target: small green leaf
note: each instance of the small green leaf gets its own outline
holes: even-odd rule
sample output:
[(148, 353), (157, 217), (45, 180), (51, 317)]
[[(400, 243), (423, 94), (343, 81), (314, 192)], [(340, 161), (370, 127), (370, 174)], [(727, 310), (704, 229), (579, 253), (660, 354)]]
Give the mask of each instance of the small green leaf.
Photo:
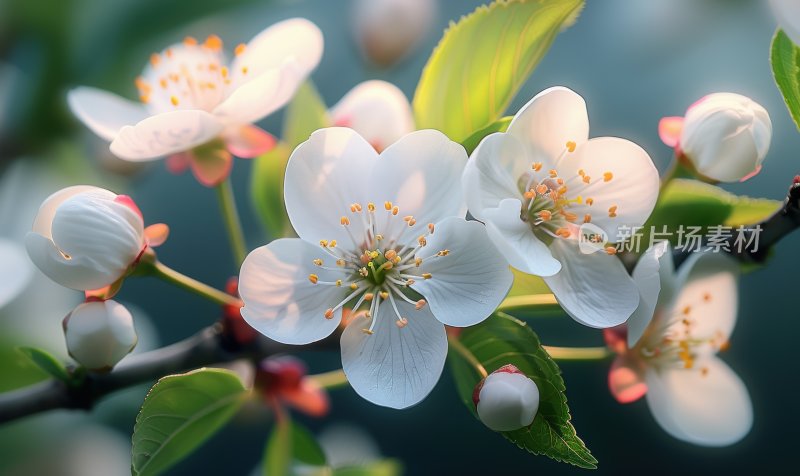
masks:
[(473, 134), (500, 119), (516, 94), (543, 57), (561, 29), (572, 23), (584, 4), (583, 0), (497, 0), (487, 6), (482, 6), (449, 27), (425, 66), (413, 99), (413, 108), (418, 129), (431, 128), (440, 130), (456, 141), (463, 142)]
[[(537, 335), (523, 322), (499, 312), (480, 324), (463, 330), (459, 338), (462, 345), (471, 352), (489, 373), (507, 364), (512, 364), (535, 382), (540, 392), (540, 403), (537, 415), (530, 427), (508, 432), (501, 432), (503, 436), (521, 448), (538, 455), (545, 455), (555, 460), (588, 469), (596, 468), (597, 461), (577, 435), (570, 421), (571, 417), (564, 392), (566, 388), (559, 368), (542, 347)], [(477, 417), (472, 398), (474, 387), (481, 379), (481, 375), (459, 352), (449, 352), (449, 359), (460, 397), (469, 410)]]
[(304, 427), (286, 418), (276, 424), (267, 443), (263, 465), (263, 474), (270, 476), (288, 476), (293, 474), (293, 466), (298, 465), (323, 469), (326, 464), (326, 456), (312, 434)]
[(56, 379), (66, 382), (70, 381), (70, 375), (63, 363), (59, 361), (49, 353), (41, 349), (29, 347), (18, 347), (17, 349), (41, 369)]
[(466, 150), (468, 155), (470, 155), (484, 138), (488, 135), (497, 132), (505, 132), (513, 118), (510, 116), (506, 116), (492, 123), (488, 126), (476, 132), (463, 141), (462, 144)]
[(403, 473), (403, 468), (399, 461), (392, 459), (385, 459), (368, 463), (361, 466), (350, 466), (338, 468), (333, 471), (333, 476), (399, 476)]
[(800, 128), (800, 50), (782, 30), (777, 30), (772, 42), (770, 59), (775, 82), (782, 94), (787, 107), (797, 127)]
[(192, 452), (217, 431), (234, 415), (244, 401), (247, 391), (235, 373), (220, 369), (200, 369), (184, 374), (164, 377), (157, 382), (149, 392), (137, 417), (132, 440), (132, 475), (137, 476), (150, 476), (160, 474)]

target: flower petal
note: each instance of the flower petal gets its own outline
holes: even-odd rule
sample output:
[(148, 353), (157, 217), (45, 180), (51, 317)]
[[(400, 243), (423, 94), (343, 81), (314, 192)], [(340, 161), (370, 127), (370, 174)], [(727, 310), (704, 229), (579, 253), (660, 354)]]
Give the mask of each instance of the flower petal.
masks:
[(483, 225), (473, 221), (469, 222), (461, 218), (449, 218), (436, 224), (435, 232), (427, 238), (427, 245), (418, 253), (416, 257), (426, 257), (445, 249), (450, 250), (446, 256), (435, 256), (424, 260), (419, 270), (420, 273), (431, 273), (431, 279), (421, 279), (416, 281), (411, 287), (425, 297), (434, 316), (446, 325), (464, 327), (474, 325), (486, 319), (497, 307), (509, 291), (513, 280), (513, 276), (506, 263), (489, 238)]
[(674, 267), (672, 259), (671, 250), (667, 241), (662, 241), (649, 248), (639, 260), (632, 274), (633, 279), (638, 288), (640, 297), (639, 305), (627, 323), (627, 336), (628, 348), (633, 348), (642, 336), (653, 318), (658, 303), (669, 302), (674, 291)]
[(561, 263), (553, 257), (548, 247), (534, 235), (529, 225), (520, 219), (521, 202), (516, 199), (506, 199), (500, 202), (498, 208), (487, 209), (484, 216), (487, 231), (490, 238), (503, 256), (511, 266), (526, 273), (541, 276), (551, 276), (559, 272), (561, 268)]
[[(417, 227), (425, 227), (429, 223), (436, 223), (451, 216), (464, 217), (467, 209), (462, 193), (462, 188), (459, 180), (463, 173), (467, 160), (466, 152), (461, 145), (450, 140), (441, 132), (429, 129), (413, 132), (404, 136), (384, 150), (381, 154), (367, 181), (371, 200), (379, 204), (387, 200), (398, 206), (402, 215), (412, 215), (418, 223)], [(383, 214), (378, 217), (378, 229), (384, 229), (387, 215)]]
[[(322, 33), (314, 23), (302, 18), (292, 18), (274, 24), (264, 30), (254, 37), (236, 57), (231, 66), (231, 80), (235, 87), (259, 76), (268, 70), (283, 67), (288, 59), (294, 60), (298, 75), (298, 85), (318, 64), (322, 56), (324, 45)], [(248, 73), (242, 72), (244, 67)]]
[(227, 148), (230, 153), (237, 157), (248, 159), (256, 157), (269, 151), (277, 145), (277, 139), (272, 135), (256, 126), (248, 125), (244, 126), (234, 126), (229, 128), (222, 134)]
[(393, 84), (378, 80), (372, 80), (361, 83), (348, 92), (329, 112), (334, 125), (353, 128), (377, 149), (380, 151), (414, 130), (414, 121), (410, 103), (402, 91)]
[(508, 128), (508, 133), (512, 134), (524, 143), (532, 147), (533, 154), (535, 159), (544, 163), (546, 168), (551, 168), (557, 165), (558, 159), (565, 150), (568, 142), (572, 142), (579, 145), (588, 140), (589, 132), (589, 126), (588, 115), (584, 99), (572, 90), (564, 87), (552, 87), (539, 93), (517, 112)]
[(69, 199), (79, 194), (89, 192), (102, 196), (109, 200), (114, 200), (117, 196), (109, 191), (98, 187), (86, 185), (78, 185), (61, 189), (51, 195), (43, 202), (38, 211), (32, 227), (33, 232), (43, 235), (48, 238), (52, 238), (52, 222), (60, 205)]
[(6, 304), (15, 298), (19, 293), (23, 291), (30, 281), (33, 275), (33, 269), (30, 262), (25, 255), (25, 250), (8, 240), (0, 239), (0, 310)]
[(609, 388), (612, 394), (617, 401), (624, 404), (633, 402), (638, 400), (646, 394), (647, 388), (642, 370), (636, 362), (624, 356), (618, 356), (613, 362), (609, 373), (608, 380)]
[[(674, 302), (673, 311), (683, 313), (690, 322), (691, 337), (701, 339), (714, 339), (717, 347), (726, 343), (735, 326), (738, 309), (738, 288), (739, 266), (733, 259), (722, 253), (694, 253), (679, 269), (677, 281), (681, 287)], [(678, 322), (674, 325), (683, 326), (682, 322)]]
[(125, 160), (134, 161), (148, 161), (167, 155), (183, 152), (205, 143), (216, 137), (222, 131), (223, 125), (212, 115), (202, 110), (177, 110), (170, 112), (166, 112), (147, 118), (133, 126), (126, 126), (121, 129), (118, 135), (111, 144), (110, 149), (113, 154)]
[(562, 269), (557, 275), (543, 278), (565, 311), (575, 320), (590, 327), (601, 328), (613, 327), (626, 321), (637, 308), (639, 301), (639, 294), (636, 286), (619, 259), (602, 252), (587, 254), (580, 253), (574, 240), (556, 239), (549, 247), (554, 257), (562, 263)]
[(88, 87), (80, 87), (69, 91), (67, 98), (68, 104), (73, 114), (90, 129), (96, 134), (107, 141), (113, 141), (124, 126), (133, 125), (149, 117), (149, 113), (143, 104), (133, 102), (106, 91)]
[(399, 409), (410, 407), (422, 401), (431, 391), (438, 381), (445, 363), (447, 351), (447, 340), (444, 327), (426, 307), (418, 311), (411, 305), (402, 301), (397, 303), (400, 313), (408, 318), (408, 325), (398, 329), (394, 312), (389, 305), (381, 306), (375, 318), (374, 335), (365, 334), (362, 329), (369, 327), (370, 323), (363, 315), (353, 319), (344, 331), (341, 340), (343, 369), (353, 389), (363, 398), (378, 405)]
[(323, 339), (334, 331), (341, 320), (341, 309), (336, 311), (332, 319), (326, 319), (324, 313), (338, 304), (346, 295), (347, 288), (311, 283), (308, 276), (312, 273), (318, 275), (320, 281), (334, 281), (342, 276), (339, 272), (326, 270), (315, 266), (312, 260), (324, 257), (318, 248), (299, 239), (279, 239), (250, 253), (242, 265), (239, 280), (239, 293), (244, 303), (241, 313), (246, 322), (266, 336), (281, 343), (292, 344), (306, 344)]
[(680, 138), (685, 118), (678, 116), (663, 117), (659, 122), (658, 129), (659, 136), (663, 143), (668, 146), (673, 148), (678, 146), (680, 142)]
[(351, 203), (357, 202), (363, 205), (369, 200), (365, 193), (365, 180), (377, 162), (378, 154), (364, 139), (353, 130), (345, 128), (326, 128), (314, 132), (308, 140), (297, 147), (288, 161), (285, 178), (285, 200), (288, 216), (299, 237), (311, 243), (334, 239), (344, 243), (350, 239), (340, 223), (340, 218), (349, 212)]
[(207, 187), (214, 187), (218, 185), (229, 176), (233, 165), (233, 158), (228, 150), (220, 148), (204, 148), (196, 149), (190, 153), (190, 165), (194, 176), (201, 184)]
[(624, 226), (633, 227), (642, 226), (650, 215), (656, 203), (660, 185), (658, 172), (647, 152), (633, 142), (624, 139), (612, 137), (594, 138), (576, 148), (576, 152), (568, 157), (569, 165), (576, 170), (582, 169), (591, 178), (590, 183), (586, 183), (578, 176), (567, 182), (570, 196), (580, 196), (593, 199), (593, 204), (589, 205), (584, 201), (570, 207), (570, 211), (580, 216), (591, 214), (591, 223), (600, 227), (607, 233), (610, 241), (616, 242), (627, 234), (620, 228)]
[(293, 96), (303, 79), (302, 73), (294, 61), (288, 61), (285, 65), (265, 70), (256, 78), (246, 82), (231, 92), (229, 96), (213, 110), (213, 114), (226, 123), (243, 125), (252, 123), (263, 118), (287, 104)]
[(523, 198), (519, 181), (530, 168), (531, 162), (528, 158), (523, 143), (514, 136), (506, 133), (493, 133), (483, 139), (470, 157), (465, 169), (462, 182), (470, 213), (477, 219), (484, 221), (484, 210), (498, 207), (502, 200), (513, 198), (521, 200)]
[(738, 442), (747, 434), (752, 426), (753, 418), (752, 404), (747, 390), (743, 382), (726, 364), (716, 357), (709, 357), (690, 369), (679, 368), (649, 369), (646, 373), (646, 380), (648, 388), (647, 401), (653, 415), (661, 427), (669, 434), (681, 440), (701, 446), (725, 446)]

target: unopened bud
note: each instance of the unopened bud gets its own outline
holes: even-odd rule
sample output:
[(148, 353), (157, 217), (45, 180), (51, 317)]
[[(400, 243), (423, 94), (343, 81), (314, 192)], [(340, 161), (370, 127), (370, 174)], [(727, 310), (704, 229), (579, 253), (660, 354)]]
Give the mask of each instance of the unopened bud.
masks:
[(82, 303), (78, 306), (64, 319), (63, 324), (69, 354), (79, 363), (90, 370), (101, 371), (107, 371), (114, 367), (120, 360), (133, 350), (137, 343), (138, 339), (133, 323), (133, 318), (130, 312), (122, 305), (112, 300)]
[(510, 431), (529, 426), (533, 421), (538, 410), (540, 398), (538, 388), (534, 382), (515, 367), (509, 364), (500, 368), (481, 381), (476, 387), (473, 393), (473, 401), (480, 419), (486, 426), (495, 431)]
[(364, 54), (372, 61), (381, 66), (389, 66), (405, 56), (423, 40), (432, 27), (436, 11), (436, 2), (432, 0), (358, 0), (355, 4), (355, 29), (358, 41)]

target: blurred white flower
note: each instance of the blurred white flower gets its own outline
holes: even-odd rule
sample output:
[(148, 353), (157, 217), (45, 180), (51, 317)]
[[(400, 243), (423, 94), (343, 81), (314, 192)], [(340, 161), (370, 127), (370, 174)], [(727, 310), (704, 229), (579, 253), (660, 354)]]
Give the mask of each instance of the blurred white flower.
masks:
[(795, 44), (800, 45), (800, 3), (795, 0), (769, 0), (773, 12), (778, 22), (779, 26), (790, 38)]
[(744, 383), (716, 354), (729, 346), (728, 340), (735, 326), (738, 306), (738, 264), (728, 256), (716, 253), (694, 253), (676, 272), (667, 242), (662, 242), (649, 249), (640, 260), (633, 273), (642, 297), (640, 306), (628, 322), (626, 338), (620, 329), (606, 329), (606, 339), (610, 347), (619, 354), (609, 373), (609, 386), (616, 399), (622, 403), (632, 402), (646, 394), (647, 403), (656, 420), (663, 429), (676, 438), (701, 446), (726, 446), (741, 440), (750, 430), (753, 420), (752, 403)]
[(229, 65), (225, 60), (222, 41), (216, 36), (211, 36), (201, 44), (191, 37), (167, 48), (161, 53), (152, 55), (150, 63), (136, 82), (142, 104), (137, 104), (105, 91), (84, 87), (70, 91), (68, 99), (73, 113), (101, 138), (111, 141), (111, 151), (120, 158), (132, 161), (147, 161), (169, 155), (172, 169), (191, 167), (200, 182), (209, 186), (216, 185), (228, 176), (232, 163), (232, 155), (252, 159), (275, 145), (275, 138), (252, 124), (282, 107), (290, 100), (298, 87), (319, 63), (323, 48), (322, 34), (314, 24), (304, 19), (295, 18), (280, 22), (264, 30), (247, 44), (240, 44), (235, 49), (235, 57)]
[(120, 360), (131, 352), (138, 342), (137, 334), (134, 327), (133, 316), (124, 306), (112, 300), (87, 302), (79, 305), (63, 320), (63, 327), (69, 354), (81, 365), (91, 370), (111, 370)]
[(389, 66), (406, 56), (425, 38), (432, 28), (435, 19), (437, 8), (437, 0), (355, 0), (353, 7), (356, 39), (363, 54), (371, 61), (381, 66)]
[(444, 325), (471, 326), (487, 318), (506, 295), (513, 277), (480, 223), (464, 221), (465, 208), (459, 179), (467, 159), (464, 149), (437, 131), (427, 130), (410, 133), (378, 154), (366, 140), (349, 128), (328, 128), (314, 132), (308, 141), (298, 146), (289, 160), (286, 173), (285, 201), (288, 214), (299, 239), (280, 239), (252, 252), (242, 266), (239, 284), (243, 318), (258, 331), (279, 342), (302, 345), (325, 338), (340, 325), (344, 306), (357, 310), (364, 304), (369, 310), (350, 319), (341, 339), (343, 369), (355, 391), (375, 404), (401, 409), (418, 403), (433, 389), (442, 371), (448, 348)]
[(473, 394), (473, 399), (479, 418), (486, 426), (495, 431), (512, 431), (531, 425), (538, 411), (540, 396), (538, 388), (534, 382), (513, 365), (509, 364), (498, 369), (490, 374), (477, 385)]
[(725, 182), (744, 181), (758, 173), (770, 147), (772, 132), (772, 125), (768, 112), (760, 105), (749, 98), (738, 94), (728, 93), (713, 93), (702, 98), (687, 109), (685, 117), (667, 117), (662, 119), (659, 125), (659, 134), (666, 145), (676, 148), (677, 157), (685, 157), (699, 174), (711, 180)]
[(359, 84), (347, 93), (329, 112), (333, 125), (341, 127), (348, 127), (354, 130), (371, 144), (379, 152), (415, 129), (413, 114), (409, 101), (399, 88), (388, 82), (377, 80), (370, 80)]
[(0, 309), (22, 292), (30, 281), (33, 275), (33, 268), (26, 255), (24, 248), (8, 240), (0, 238)]
[(643, 225), (654, 208), (659, 190), (658, 172), (648, 154), (632, 141), (613, 137), (588, 138), (589, 126), (585, 102), (582, 97), (567, 88), (555, 87), (539, 93), (515, 115), (506, 133), (495, 133), (486, 137), (473, 153), (464, 172), (463, 187), (470, 213), (485, 224), (490, 237), (512, 266), (526, 273), (542, 276), (566, 312), (583, 325), (601, 328), (615, 326), (625, 321), (637, 307), (639, 298), (636, 287), (620, 260), (613, 256), (615, 248), (607, 247), (601, 252), (584, 254), (578, 247), (580, 225), (588, 224), (599, 228), (612, 243), (625, 238), (625, 229)]

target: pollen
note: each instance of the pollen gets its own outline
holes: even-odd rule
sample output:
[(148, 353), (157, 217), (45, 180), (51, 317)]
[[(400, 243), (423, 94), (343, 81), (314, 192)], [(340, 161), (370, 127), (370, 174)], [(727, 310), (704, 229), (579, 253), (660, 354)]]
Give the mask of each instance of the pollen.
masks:
[(212, 35), (208, 36), (204, 43), (205, 47), (213, 51), (218, 51), (222, 49), (223, 43), (220, 37), (212, 34)]
[(543, 166), (544, 165), (540, 162), (536, 162), (532, 164), (532, 169), (537, 172), (541, 170)]
[(351, 290), (356, 290), (358, 289), (358, 285), (355, 283), (351, 283), (349, 287), (350, 287)]
[(396, 206), (395, 205), (392, 209), (392, 215), (394, 216), (398, 215), (399, 211), (399, 208)]
[(401, 329), (407, 326), (408, 325), (408, 321), (406, 318), (402, 317), (400, 319), (396, 321), (396, 323), (397, 327)]
[(548, 191), (549, 190), (547, 186), (543, 184), (541, 184), (537, 186), (536, 189), (537, 194), (541, 195), (545, 195)]
[(335, 240), (331, 240), (329, 243), (329, 247), (331, 248), (335, 248), (337, 245), (337, 241)]
[(612, 180), (613, 178), (613, 173), (611, 172), (606, 172), (603, 174), (603, 178), (604, 182), (608, 182)]
[(415, 267), (419, 267), (423, 263), (423, 259), (421, 258), (416, 258), (415, 261)]
[(555, 233), (559, 236), (563, 238), (568, 238), (571, 236), (571, 232), (568, 229), (564, 228), (558, 228)]
[(314, 259), (313, 262), (316, 266), (322, 266), (324, 263), (322, 259)]
[(173, 95), (172, 95), (170, 99), (171, 104), (174, 106), (178, 106), (179, 102), (177, 97)]
[(168, 85), (167, 78), (161, 78), (159, 81), (160, 86), (164, 89), (166, 89)]
[(578, 171), (578, 175), (582, 177), (586, 174), (584, 170), (583, 169), (579, 169)]
[(244, 52), (246, 49), (246, 45), (242, 43), (239, 43), (234, 50), (234, 54), (237, 56), (239, 56), (244, 53)]
[(227, 78), (229, 71), (227, 67), (223, 66), (220, 70), (220, 73), (223, 78)]
[(158, 54), (154, 53), (150, 55), (150, 62), (153, 67), (157, 67), (159, 65), (160, 61), (160, 57)]
[(566, 144), (566, 146), (567, 150), (571, 153), (575, 151), (576, 147), (577, 144), (573, 141), (568, 141)]
[(329, 308), (325, 311), (324, 316), (327, 319), (332, 319), (334, 314), (334, 312), (332, 308)]
[(391, 249), (389, 250), (388, 250), (384, 253), (384, 257), (388, 260), (393, 260), (396, 256), (397, 258), (397, 253), (395, 250)]
[(608, 216), (611, 218), (613, 218), (617, 216), (617, 212), (616, 214), (618, 208), (615, 204), (608, 209)]
[(682, 310), (682, 314), (685, 315), (689, 315), (691, 311), (691, 306), (685, 306)]
[(617, 253), (617, 248), (612, 246), (609, 246), (605, 248), (606, 253), (609, 255), (616, 255)]
[(318, 275), (314, 274), (309, 274), (308, 278), (311, 283), (313, 284), (317, 284), (319, 279)]
[(343, 267), (344, 265), (345, 267), (346, 261), (343, 259), (337, 259), (336, 262), (337, 266)]
[(381, 299), (384, 300), (388, 299), (389, 295), (390, 294), (386, 291), (381, 291), (379, 294)]
[(388, 201), (387, 201), (385, 203), (384, 201), (384, 206), (385, 210), (390, 211), (391, 211), (393, 207), (392, 202)]
[(576, 221), (578, 217), (576, 214), (569, 212), (563, 212), (563, 215), (566, 220), (572, 222)]
[(343, 283), (344, 282), (340, 279), (337, 279), (335, 283), (337, 287), (341, 287)]
[(367, 293), (364, 295), (364, 299), (367, 301), (372, 301), (374, 298), (374, 293)]
[(559, 177), (556, 181), (558, 185), (564, 185), (564, 179), (560, 178)]
[(582, 181), (587, 184), (589, 184), (591, 180), (591, 177), (588, 175), (583, 175), (582, 177)]
[(319, 243), (321, 247), (326, 248), (328, 245), (328, 241), (326, 240), (320, 240)]
[(426, 246), (427, 242), (426, 238), (425, 236), (421, 236), (418, 238), (418, 242), (420, 246)]
[(434, 223), (429, 223), (428, 225), (428, 229), (430, 234), (433, 234), (435, 230), (435, 226)]
[(408, 226), (411, 227), (415, 226), (416, 222), (416, 219), (412, 218), (412, 219), (408, 221)]
[(548, 210), (543, 210), (539, 212), (538, 211), (537, 216), (543, 221), (550, 221), (552, 217), (552, 213)]
[(375, 332), (369, 329), (365, 328), (361, 330), (363, 331), (362, 332), (367, 335), (373, 335), (374, 333)]
[(550, 169), (548, 173), (551, 178), (555, 178), (558, 176), (558, 172), (554, 169)]
[(246, 74), (245, 75), (248, 73), (248, 69), (246, 66), (241, 68), (242, 74)]
[(375, 238), (377, 241), (382, 241), (384, 238), (382, 234), (377, 234), (376, 233)]
[(441, 257), (449, 255), (450, 251), (451, 250), (446, 249), (439, 251), (436, 255)]
[(430, 279), (432, 278), (432, 274), (430, 273), (423, 273), (422, 275), (423, 279)]
[(342, 226), (346, 226), (350, 225), (350, 221), (348, 217), (344, 216), (343, 215), (340, 219), (340, 223)]
[(376, 208), (374, 203), (370, 202), (367, 205), (367, 207), (370, 212), (374, 212)]
[(590, 214), (585, 214), (584, 217), (584, 223), (590, 223), (592, 218)]
[(535, 192), (531, 189), (523, 194), (524, 198), (527, 199), (531, 199), (535, 197)]
[(592, 206), (594, 202), (593, 198), (587, 198), (585, 202), (588, 206)]
[(415, 307), (416, 310), (420, 310), (426, 306), (427, 302), (425, 299), (420, 299), (420, 300), (416, 302)]

